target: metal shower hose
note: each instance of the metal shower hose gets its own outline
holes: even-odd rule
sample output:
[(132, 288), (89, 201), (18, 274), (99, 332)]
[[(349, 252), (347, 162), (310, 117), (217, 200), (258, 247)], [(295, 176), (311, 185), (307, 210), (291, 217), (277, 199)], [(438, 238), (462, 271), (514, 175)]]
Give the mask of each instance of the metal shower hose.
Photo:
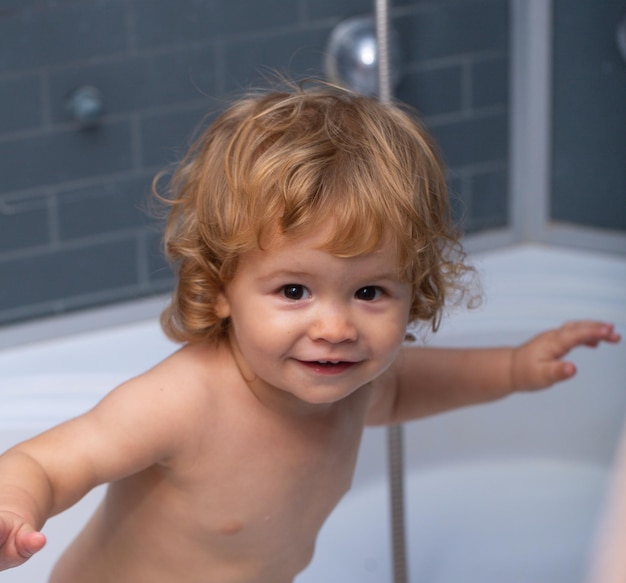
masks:
[[(406, 538), (404, 500), (403, 435), (403, 425), (394, 425), (387, 428), (387, 439), (391, 513), (393, 579), (394, 583), (407, 583)], [(389, 103), (391, 99), (391, 79), (389, 45), (389, 0), (375, 0), (376, 33), (378, 52), (378, 98), (381, 103)]]

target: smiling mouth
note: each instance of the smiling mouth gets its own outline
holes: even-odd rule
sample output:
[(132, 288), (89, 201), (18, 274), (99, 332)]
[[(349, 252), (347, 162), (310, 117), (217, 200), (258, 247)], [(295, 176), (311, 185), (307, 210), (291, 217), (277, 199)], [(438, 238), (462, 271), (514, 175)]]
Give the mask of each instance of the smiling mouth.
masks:
[(329, 374), (338, 374), (346, 371), (355, 365), (355, 362), (345, 361), (341, 361), (322, 360), (318, 361), (299, 361), (306, 367), (314, 370), (315, 372)]

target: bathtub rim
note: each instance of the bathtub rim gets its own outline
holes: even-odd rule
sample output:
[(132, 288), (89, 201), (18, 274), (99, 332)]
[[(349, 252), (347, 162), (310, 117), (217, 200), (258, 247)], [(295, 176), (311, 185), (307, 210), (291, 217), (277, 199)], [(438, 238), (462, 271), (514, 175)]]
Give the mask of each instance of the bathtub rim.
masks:
[(56, 315), (19, 323), (0, 326), (0, 350), (16, 348), (22, 346), (87, 332), (95, 332), (100, 330), (143, 321), (156, 319), (167, 304), (171, 294), (161, 294), (156, 296), (127, 301), (105, 306), (94, 307), (83, 310)]

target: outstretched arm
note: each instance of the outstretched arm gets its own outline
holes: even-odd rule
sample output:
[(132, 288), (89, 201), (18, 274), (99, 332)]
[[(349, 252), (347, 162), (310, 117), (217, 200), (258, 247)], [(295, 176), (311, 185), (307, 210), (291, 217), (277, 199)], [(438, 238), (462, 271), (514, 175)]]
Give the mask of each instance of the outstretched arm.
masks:
[(71, 506), (96, 485), (116, 480), (144, 469), (156, 463), (164, 463), (172, 454), (179, 439), (183, 439), (191, 405), (186, 405), (171, 378), (151, 372), (125, 383), (110, 393), (92, 410), (39, 435), (12, 448), (0, 456), (0, 571), (20, 565), (43, 547), (46, 541), (45, 536), (39, 532), (48, 518)]
[(621, 339), (611, 324), (592, 321), (569, 322), (558, 328), (546, 331), (517, 347), (462, 349), (408, 347), (403, 349), (393, 367), (382, 377), (377, 387), (367, 423), (376, 425), (402, 422), (470, 405), (492, 401), (518, 391), (527, 391), (545, 388), (574, 376), (576, 372), (575, 364), (563, 359), (571, 350), (579, 346), (595, 347), (602, 342), (616, 343)]

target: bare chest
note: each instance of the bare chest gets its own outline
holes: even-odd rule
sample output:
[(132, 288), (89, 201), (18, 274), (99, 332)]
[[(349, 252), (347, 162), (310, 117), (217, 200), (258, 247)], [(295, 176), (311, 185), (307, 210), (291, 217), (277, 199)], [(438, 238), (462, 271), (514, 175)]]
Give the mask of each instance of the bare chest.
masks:
[(209, 446), (188, 474), (183, 474), (182, 478), (186, 483), (184, 488), (197, 511), (201, 509), (201, 527), (207, 536), (222, 544), (230, 545), (239, 541), (254, 547), (262, 540), (269, 544), (267, 534), (279, 545), (296, 540), (312, 542), (325, 519), (350, 487), (362, 431), (362, 424), (352, 419), (336, 419), (335, 423), (309, 424), (305, 422), (280, 425), (251, 424), (239, 427), (236, 433)]
[[(110, 491), (108, 516), (123, 515), (130, 530), (122, 537), (127, 541), (145, 540), (154, 558), (154, 548), (162, 547), (158, 556), (169, 565), (186, 557), (185, 564), (202, 565), (202, 570), (223, 573), (220, 580), (230, 581), (229, 572), (236, 566), (237, 574), (232, 581), (249, 581), (243, 573), (250, 572), (250, 581), (287, 581), (306, 566), (312, 557), (316, 537), (323, 523), (350, 486), (362, 433), (363, 419), (361, 407), (323, 419), (280, 422), (271, 417), (262, 417), (237, 424), (225, 414), (205, 439), (191, 445), (185, 455), (171, 471), (159, 479), (150, 478), (150, 473), (133, 477), (126, 483), (116, 485)], [(185, 549), (161, 546), (163, 532), (177, 530), (175, 538)]]

